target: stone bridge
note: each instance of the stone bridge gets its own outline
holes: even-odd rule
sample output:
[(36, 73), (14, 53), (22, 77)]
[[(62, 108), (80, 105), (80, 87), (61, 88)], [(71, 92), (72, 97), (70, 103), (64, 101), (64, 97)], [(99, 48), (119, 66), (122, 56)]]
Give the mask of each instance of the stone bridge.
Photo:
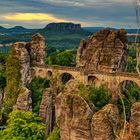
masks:
[(119, 72), (114, 72), (110, 73), (97, 71), (86, 71), (80, 68), (72, 67), (53, 66), (45, 65), (41, 65), (39, 66), (33, 66), (32, 69), (32, 77), (37, 76), (44, 78), (51, 78), (51, 76), (56, 76), (59, 81), (64, 83), (70, 80), (70, 79), (74, 79), (86, 85), (93, 84), (97, 85), (95, 86), (105, 85), (110, 89), (115, 89), (119, 87), (119, 85), (125, 81), (131, 81), (135, 83), (140, 87), (140, 79), (139, 75), (135, 73)]

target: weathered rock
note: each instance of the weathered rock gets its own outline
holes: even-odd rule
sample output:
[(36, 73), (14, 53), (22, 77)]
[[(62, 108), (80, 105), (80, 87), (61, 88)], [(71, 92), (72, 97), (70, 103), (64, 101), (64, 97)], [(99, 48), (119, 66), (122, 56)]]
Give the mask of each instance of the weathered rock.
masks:
[(126, 71), (127, 61), (127, 41), (126, 34), (125, 30), (111, 31), (107, 29), (105, 29), (98, 32), (94, 35), (88, 38), (88, 40), (82, 40), (80, 44), (80, 46), (77, 52), (77, 57), (76, 59), (77, 67), (81, 67), (86, 69), (89, 70), (95, 70), (108, 72), (117, 71)]
[(80, 91), (78, 89), (78, 84), (73, 80), (72, 80), (67, 83), (66, 87), (62, 93), (60, 93), (56, 99), (56, 106), (55, 104), (57, 122), (60, 128), (61, 140), (91, 140), (91, 120), (93, 113), (86, 101), (81, 97), (78, 95)]
[(95, 140), (113, 140), (115, 137), (114, 132), (118, 129), (120, 124), (119, 124), (120, 122), (119, 117), (119, 113), (118, 109), (115, 105), (111, 104), (106, 105), (103, 109), (102, 109), (98, 111), (98, 112), (93, 115), (92, 122), (92, 139)]
[(32, 42), (17, 42), (13, 44), (13, 46), (16, 51), (17, 58), (19, 59), (21, 66), (21, 82), (23, 85), (24, 86), (28, 86), (31, 81), (31, 73), (30, 66), (31, 64), (40, 65), (44, 64), (45, 56), (45, 42), (43, 37), (38, 33), (36, 34), (32, 37)]
[(45, 40), (43, 36), (42, 36), (38, 33), (36, 34), (32, 37), (31, 47), (30, 54), (31, 59), (31, 63), (36, 65), (40, 65), (44, 64), (45, 56)]
[(40, 106), (39, 114), (43, 121), (46, 125), (46, 130), (45, 135), (46, 133), (46, 138), (48, 137), (51, 132), (52, 132), (55, 120), (55, 111), (54, 107), (52, 94), (50, 88), (48, 88), (44, 91), (42, 99)]
[(20, 71), (21, 75), (21, 79), (18, 80), (21, 80), (21, 84), (24, 86), (28, 86), (31, 80), (31, 76), (30, 63), (30, 55), (26, 48), (26, 43), (24, 42), (16, 42), (18, 43), (14, 43), (13, 46), (16, 52), (16, 55), (20, 62), (21, 67), (20, 65), (21, 70)]
[(4, 100), (6, 93), (5, 87), (4, 89), (3, 87), (0, 91), (0, 112), (3, 106)]
[(16, 104), (13, 108), (14, 108), (14, 110), (18, 109), (19, 110), (28, 111), (32, 111), (32, 104), (31, 91), (29, 90), (25, 87), (21, 87), (21, 90), (20, 88), (19, 93)]
[[(42, 100), (40, 106), (39, 114), (43, 121), (44, 120), (45, 122), (46, 118), (47, 115), (49, 115), (45, 112), (47, 112), (47, 107), (50, 106), (50, 102), (52, 99), (50, 98), (52, 98), (50, 89), (46, 89), (43, 93)], [(51, 104), (52, 104), (52, 103), (51, 102)]]
[(140, 140), (140, 102), (137, 102), (133, 104), (131, 110), (131, 116), (130, 121), (132, 133), (133, 137), (134, 135), (135, 140)]

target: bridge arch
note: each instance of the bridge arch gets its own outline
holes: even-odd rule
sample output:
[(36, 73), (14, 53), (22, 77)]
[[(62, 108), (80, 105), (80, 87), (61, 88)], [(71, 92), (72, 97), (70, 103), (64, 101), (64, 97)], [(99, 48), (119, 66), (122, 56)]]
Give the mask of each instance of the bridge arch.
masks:
[(96, 76), (92, 75), (88, 75), (87, 79), (88, 85), (95, 84), (97, 83), (98, 79)]
[(48, 70), (46, 74), (47, 78), (50, 79), (51, 78), (53, 74), (52, 71)]
[[(132, 94), (130, 95), (135, 96), (135, 98), (139, 98), (140, 94), (140, 85), (136, 82), (132, 80), (124, 80), (119, 83), (118, 88), (119, 92), (125, 95)], [(135, 95), (132, 95), (133, 94)]]
[(138, 86), (140, 87), (140, 82), (139, 77), (135, 78), (128, 77), (126, 78), (120, 78), (119, 83), (118, 81), (118, 86), (122, 83), (127, 81), (128, 83), (128, 81), (132, 83), (134, 83)]
[(69, 80), (74, 79), (74, 75), (73, 77), (72, 74), (65, 72), (61, 74), (60, 73), (59, 80), (60, 82), (64, 84), (66, 84)]

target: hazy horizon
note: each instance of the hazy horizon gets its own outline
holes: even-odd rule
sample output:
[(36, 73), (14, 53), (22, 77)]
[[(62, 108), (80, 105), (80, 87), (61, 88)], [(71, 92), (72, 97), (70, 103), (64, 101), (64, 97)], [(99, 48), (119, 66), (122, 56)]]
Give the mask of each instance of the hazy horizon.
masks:
[[(10, 29), (15, 27), (20, 26), (27, 29), (42, 29), (46, 27), (46, 25), (51, 24), (49, 23), (47, 23), (47, 24), (43, 26), (38, 28), (34, 27), (33, 28), (29, 27), (26, 27), (23, 25), (24, 26), (20, 25), (15, 25), (7, 27), (7, 26), (0, 25), (2, 27), (7, 28), (5, 29)], [(98, 28), (111, 28), (120, 29), (123, 27), (118, 28), (120, 27), (113, 27), (105, 26), (107, 27), (103, 26), (105, 27), (101, 26), (83, 26), (81, 25), (82, 28), (93, 28), (91, 27), (95, 28), (93, 27)], [(137, 29), (137, 27), (124, 27), (124, 29)], [(76, 24), (81, 24), (79, 23), (78, 23), (70, 22)], [(61, 22), (56, 22), (55, 23), (59, 23)], [(69, 22), (64, 22), (67, 23), (71, 23)], [(54, 23), (54, 22), (52, 22), (50, 23)]]

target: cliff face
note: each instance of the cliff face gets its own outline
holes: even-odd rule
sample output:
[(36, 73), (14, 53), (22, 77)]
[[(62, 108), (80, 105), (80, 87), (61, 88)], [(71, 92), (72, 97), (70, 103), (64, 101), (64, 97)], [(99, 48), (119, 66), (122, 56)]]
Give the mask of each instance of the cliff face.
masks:
[(111, 72), (112, 71), (124, 71), (126, 70), (127, 60), (127, 41), (126, 34), (125, 30), (111, 31), (107, 29), (103, 30), (100, 30), (102, 31), (96, 33), (95, 35), (91, 36), (86, 40), (82, 40), (80, 44), (80, 46), (77, 52), (77, 60), (76, 58), (77, 67), (81, 67), (88, 70), (105, 71)]
[(66, 85), (66, 86), (64, 90), (56, 99), (56, 116), (58, 124), (60, 128), (60, 130), (61, 140), (92, 140), (91, 135), (91, 121), (93, 113), (86, 101), (79, 95), (80, 91), (77, 87), (78, 85), (78, 83), (73, 80)]

